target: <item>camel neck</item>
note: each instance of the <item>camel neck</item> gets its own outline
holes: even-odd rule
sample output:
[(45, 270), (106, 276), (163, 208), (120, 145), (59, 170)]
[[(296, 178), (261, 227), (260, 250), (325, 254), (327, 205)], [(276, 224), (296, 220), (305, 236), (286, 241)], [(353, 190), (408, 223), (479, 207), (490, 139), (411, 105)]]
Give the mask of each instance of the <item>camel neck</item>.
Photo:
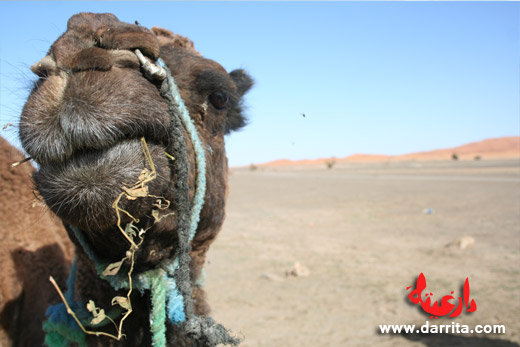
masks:
[[(116, 312), (114, 320), (118, 323), (122, 317), (118, 312), (118, 306), (112, 306), (112, 299), (119, 296), (125, 297), (128, 291), (124, 289), (116, 290), (105, 280), (98, 277), (96, 267), (82, 249), (76, 249), (77, 259), (77, 263), (75, 287), (75, 298), (76, 302), (86, 305), (90, 300), (94, 301), (96, 307), (104, 309), (107, 315)], [(87, 336), (88, 345), (113, 346), (120, 346), (151, 345), (150, 322), (150, 300), (148, 292), (133, 291), (131, 297), (132, 312), (125, 320), (123, 324), (123, 332), (126, 336), (120, 342), (104, 336)], [(101, 328), (95, 330), (98, 331), (103, 331), (117, 336), (117, 329), (111, 324), (106, 324)]]

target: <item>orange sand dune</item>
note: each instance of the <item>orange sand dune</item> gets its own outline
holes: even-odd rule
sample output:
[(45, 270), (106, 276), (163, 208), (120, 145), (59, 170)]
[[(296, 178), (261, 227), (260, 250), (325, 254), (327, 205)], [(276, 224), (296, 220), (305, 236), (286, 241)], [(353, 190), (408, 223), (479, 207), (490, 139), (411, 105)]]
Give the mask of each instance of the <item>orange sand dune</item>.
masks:
[(262, 164), (259, 166), (286, 166), (309, 165), (321, 165), (330, 160), (334, 160), (337, 162), (363, 162), (367, 163), (372, 162), (415, 160), (451, 160), (454, 153), (462, 160), (467, 159), (472, 160), (479, 156), (482, 159), (493, 159), (520, 158), (520, 137), (519, 136), (507, 137), (495, 138), (467, 144), (453, 148), (443, 149), (392, 156), (388, 155), (362, 154), (356, 154), (343, 158), (324, 158), (309, 160), (299, 160), (295, 161), (286, 159), (282, 159)]
[(361, 154), (355, 154), (348, 157), (343, 158), (338, 160), (338, 162), (378, 162), (391, 160), (392, 156), (387, 155), (383, 155)]
[(478, 156), (484, 159), (486, 159), (520, 158), (520, 137), (503, 137), (501, 138), (494, 138), (472, 143), (449, 149), (442, 149), (419, 153), (414, 153), (397, 156), (391, 159), (402, 160), (408, 160), (412, 159), (421, 160), (434, 160), (451, 159), (453, 154), (457, 154), (460, 159), (473, 159)]

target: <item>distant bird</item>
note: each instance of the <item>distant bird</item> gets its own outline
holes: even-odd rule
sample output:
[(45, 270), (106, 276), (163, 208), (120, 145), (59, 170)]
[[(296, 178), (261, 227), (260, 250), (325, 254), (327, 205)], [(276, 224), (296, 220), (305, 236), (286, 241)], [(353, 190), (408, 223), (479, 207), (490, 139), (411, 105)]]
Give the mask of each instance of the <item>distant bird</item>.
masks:
[(305, 118), (307, 116), (303, 113), (300, 114)]

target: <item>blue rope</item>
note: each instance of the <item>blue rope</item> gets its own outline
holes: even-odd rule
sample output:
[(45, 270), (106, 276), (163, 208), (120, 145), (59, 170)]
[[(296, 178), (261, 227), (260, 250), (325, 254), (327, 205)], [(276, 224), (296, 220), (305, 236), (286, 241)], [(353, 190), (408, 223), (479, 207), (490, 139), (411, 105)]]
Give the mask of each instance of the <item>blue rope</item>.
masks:
[(166, 345), (166, 328), (165, 324), (166, 304), (166, 289), (164, 285), (163, 277), (154, 271), (149, 274), (151, 283), (151, 290), (152, 294), (151, 301), (152, 304), (150, 316), (150, 330), (152, 334), (152, 346), (157, 347)]
[[(171, 93), (178, 107), (179, 114), (182, 122), (190, 138), (195, 152), (197, 168), (196, 189), (190, 218), (189, 241), (191, 242), (195, 234), (200, 217), (200, 213), (203, 206), (206, 189), (206, 164), (204, 147), (203, 146), (194, 123), (187, 110), (184, 103), (179, 90), (171, 74), (167, 74), (167, 78), (171, 89)], [(158, 65), (167, 71), (167, 67), (163, 60), (160, 57), (157, 61)]]

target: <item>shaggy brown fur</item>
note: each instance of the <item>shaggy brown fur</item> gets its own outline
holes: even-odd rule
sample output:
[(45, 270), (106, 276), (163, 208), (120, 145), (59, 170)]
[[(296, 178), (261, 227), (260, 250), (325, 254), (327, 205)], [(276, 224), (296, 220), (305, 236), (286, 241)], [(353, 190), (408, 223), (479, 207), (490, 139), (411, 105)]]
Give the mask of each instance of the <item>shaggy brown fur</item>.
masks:
[(41, 327), (48, 304), (59, 302), (58, 294), (50, 288), (48, 280), (50, 275), (54, 276), (60, 284), (64, 286), (72, 256), (73, 248), (61, 223), (42, 203), (35, 199), (33, 192), (31, 178), (34, 168), (28, 163), (12, 169), (11, 164), (24, 159), (23, 155), (0, 136), (0, 259), (2, 278), (0, 282), (0, 346), (34, 346), (41, 345), (43, 334)]
[[(139, 49), (152, 61), (160, 56), (170, 69), (206, 149), (207, 171), (207, 190), (198, 228), (192, 244), (191, 278), (194, 282), (199, 276), (208, 249), (222, 226), (227, 192), (227, 162), (224, 145), (224, 135), (245, 125), (245, 120), (241, 112), (241, 98), (253, 84), (251, 79), (242, 69), (228, 73), (218, 64), (199, 55), (189, 40), (159, 28), (149, 29), (120, 22), (111, 14), (81, 13), (70, 18), (66, 31), (51, 47), (47, 56), (31, 68), (39, 77), (21, 115), (20, 138), (25, 150), (40, 166), (34, 177), (36, 188), (52, 211), (63, 220), (76, 247), (78, 262), (78, 275), (75, 299), (85, 301), (92, 299), (101, 307), (109, 308), (111, 299), (124, 291), (115, 292), (110, 285), (96, 276), (93, 264), (78, 244), (68, 225), (77, 227), (84, 231), (91, 246), (109, 263), (122, 259), (129, 245), (116, 227), (116, 215), (112, 205), (125, 184), (129, 186), (135, 182), (146, 163), (138, 140), (145, 136), (159, 178), (149, 183), (150, 193), (174, 202), (175, 176), (171, 161), (163, 153), (170, 148), (170, 117), (167, 106), (156, 86), (142, 75), (136, 57), (130, 50)], [(171, 215), (154, 224), (151, 212), (155, 199), (150, 197), (136, 200), (122, 200), (119, 206), (141, 220), (137, 227), (148, 228), (144, 242), (136, 255), (136, 271), (149, 270), (161, 261), (175, 256), (177, 245), (176, 215)], [(134, 293), (132, 300), (134, 311), (125, 322), (126, 339), (121, 345), (150, 345), (148, 296)], [(196, 288), (193, 293), (196, 314), (208, 314), (208, 309), (202, 288)], [(187, 140), (191, 198), (194, 192), (195, 164), (191, 141)], [(169, 325), (168, 338), (172, 345), (178, 342), (179, 332)], [(103, 337), (88, 340), (91, 345), (114, 343)], [(175, 212), (175, 205), (162, 213)], [(126, 217), (121, 225), (130, 221)]]

